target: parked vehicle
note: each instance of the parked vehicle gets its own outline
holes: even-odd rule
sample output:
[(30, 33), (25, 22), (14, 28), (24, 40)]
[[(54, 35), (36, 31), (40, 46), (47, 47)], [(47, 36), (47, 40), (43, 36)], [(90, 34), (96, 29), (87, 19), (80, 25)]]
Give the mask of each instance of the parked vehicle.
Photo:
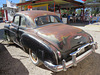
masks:
[(95, 43), (91, 35), (87, 33), (81, 29), (71, 26), (62, 23), (62, 22), (58, 16), (54, 13), (53, 12), (37, 10), (32, 10), (34, 11), (23, 11), (16, 13), (12, 22), (10, 25), (5, 25), (4, 28), (5, 35), (7, 40), (11, 42), (13, 42), (18, 45), (22, 47), (26, 52), (28, 52), (33, 63), (34, 64), (38, 66), (42, 63), (48, 68), (53, 71), (56, 72), (64, 70), (64, 71), (68, 68), (72, 66), (76, 66), (78, 62), (79, 62), (85, 58), (97, 49), (97, 43)]
[(0, 19), (0, 23), (3, 22), (3, 18), (1, 16)]

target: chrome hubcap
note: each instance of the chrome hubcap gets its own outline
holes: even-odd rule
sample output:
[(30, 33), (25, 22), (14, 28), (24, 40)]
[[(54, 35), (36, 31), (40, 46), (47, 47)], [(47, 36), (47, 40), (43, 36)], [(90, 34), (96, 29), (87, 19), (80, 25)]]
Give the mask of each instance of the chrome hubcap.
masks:
[(38, 62), (38, 58), (36, 56), (32, 51), (31, 49), (30, 52), (30, 57), (33, 63), (37, 63)]

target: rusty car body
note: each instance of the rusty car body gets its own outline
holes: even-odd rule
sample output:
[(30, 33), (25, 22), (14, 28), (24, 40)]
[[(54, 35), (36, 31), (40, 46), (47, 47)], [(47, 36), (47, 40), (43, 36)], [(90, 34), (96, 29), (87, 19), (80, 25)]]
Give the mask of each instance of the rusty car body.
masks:
[(5, 25), (4, 28), (6, 30), (4, 30), (6, 38), (8, 41), (13, 42), (17, 44), (22, 47), (25, 51), (29, 53), (30, 57), (30, 58), (34, 64), (39, 66), (41, 62), (48, 68), (53, 71), (58, 72), (66, 69), (72, 66), (76, 66), (78, 62), (79, 62), (85, 58), (97, 49), (97, 43), (93, 40), (92, 36), (81, 29), (71, 26), (62, 23), (62, 22), (58, 16), (55, 13), (47, 11), (38, 10), (35, 10), (31, 11), (22, 11), (15, 14), (13, 21), (10, 25)]

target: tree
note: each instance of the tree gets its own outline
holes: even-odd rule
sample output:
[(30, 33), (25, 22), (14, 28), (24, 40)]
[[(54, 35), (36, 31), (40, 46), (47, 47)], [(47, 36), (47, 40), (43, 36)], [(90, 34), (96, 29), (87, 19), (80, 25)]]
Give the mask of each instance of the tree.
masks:
[(75, 12), (77, 12), (77, 14), (81, 14), (81, 9), (79, 9)]
[(0, 16), (1, 18), (2, 14), (0, 11)]

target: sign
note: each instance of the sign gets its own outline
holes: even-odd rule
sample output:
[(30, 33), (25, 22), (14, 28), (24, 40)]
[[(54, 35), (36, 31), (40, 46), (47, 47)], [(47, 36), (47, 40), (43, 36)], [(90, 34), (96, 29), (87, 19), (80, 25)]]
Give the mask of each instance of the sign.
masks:
[(30, 5), (28, 5), (28, 9), (32, 9), (32, 6)]
[(29, 0), (32, 1), (39, 1), (37, 0)]
[(81, 1), (85, 1), (87, 0), (83, 0)]
[(7, 4), (7, 7), (12, 8), (13, 8), (17, 9), (16, 4), (11, 2), (7, 0), (6, 0)]
[(7, 5), (7, 4), (3, 4), (3, 8), (8, 6)]
[(8, 21), (12, 21), (13, 20), (13, 16), (14, 16), (16, 12), (15, 13), (15, 9), (7, 9)]

